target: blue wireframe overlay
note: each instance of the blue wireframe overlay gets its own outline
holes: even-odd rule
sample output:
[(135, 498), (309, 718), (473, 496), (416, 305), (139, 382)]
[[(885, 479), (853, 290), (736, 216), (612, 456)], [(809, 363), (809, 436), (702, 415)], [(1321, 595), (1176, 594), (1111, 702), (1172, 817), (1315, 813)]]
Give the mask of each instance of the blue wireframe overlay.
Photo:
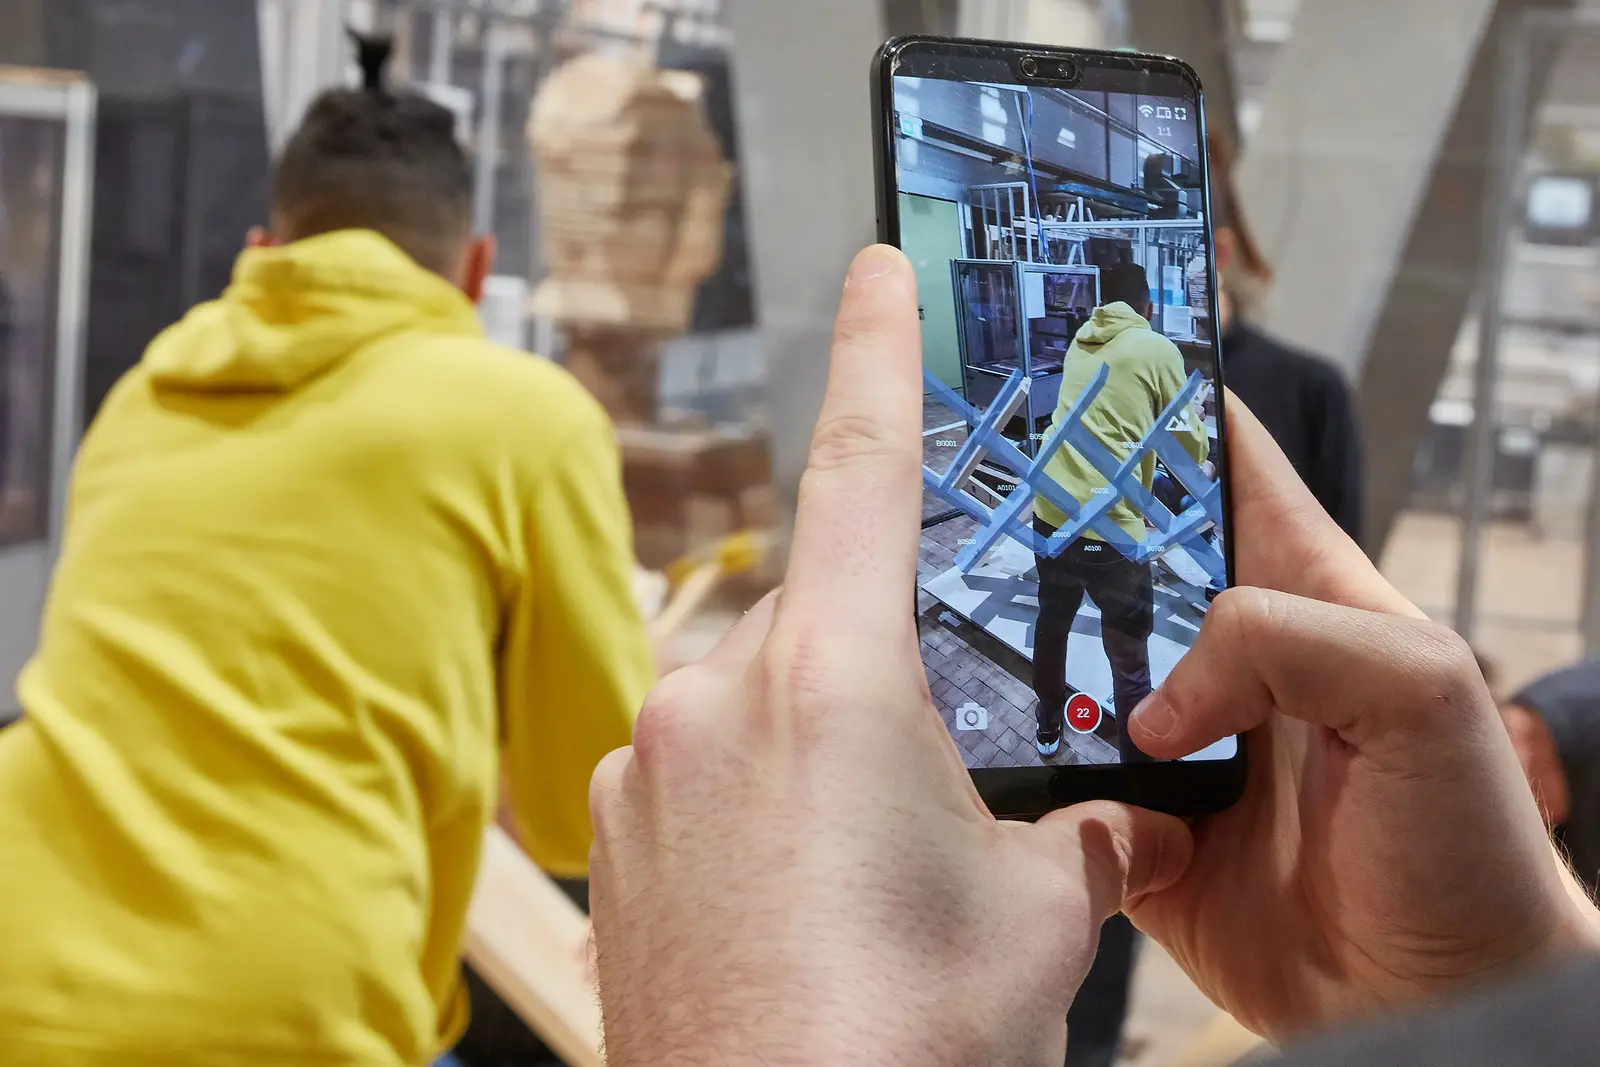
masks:
[[(1227, 572), (1222, 554), (1199, 535), (1222, 522), (1221, 482), (1211, 480), (1170, 431), (1176, 420), (1183, 422), (1205, 379), (1196, 371), (1137, 446), (1119, 461), (1081, 422), (1109, 379), (1109, 367), (1104, 364), (1030, 459), (1001, 429), (1025, 405), (1032, 382), (1018, 371), (1013, 372), (986, 411), (980, 411), (925, 370), (925, 390), (961, 417), (969, 428), (968, 438), (944, 474), (924, 466), (924, 487), (980, 525), (977, 533), (955, 558), (961, 572), (970, 573), (993, 548), (1008, 536), (1041, 557), (1055, 558), (1090, 531), (1134, 562), (1150, 563), (1181, 545), (1213, 582), (1221, 584)], [(1071, 445), (1108, 483), (1087, 505), (1073, 498), (1045, 472), (1049, 461), (1064, 445)], [(1144, 458), (1153, 452), (1194, 502), (1180, 514), (1173, 514), (1139, 479)], [(1019, 482), (997, 507), (983, 503), (968, 487), (984, 459), (1006, 470)], [(1066, 515), (1068, 522), (1047, 539), (1031, 528), (1034, 497), (1046, 499)], [(1153, 528), (1138, 542), (1108, 517), (1110, 511), (1124, 499)]]

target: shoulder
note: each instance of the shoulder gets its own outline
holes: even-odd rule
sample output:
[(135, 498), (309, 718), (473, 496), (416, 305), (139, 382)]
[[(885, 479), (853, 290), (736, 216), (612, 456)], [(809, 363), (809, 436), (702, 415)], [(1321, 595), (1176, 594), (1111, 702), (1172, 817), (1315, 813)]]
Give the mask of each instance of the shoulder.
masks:
[(386, 375), (392, 387), (406, 393), (406, 407), (426, 413), (427, 435), (443, 435), (445, 445), (491, 461), (509, 457), (525, 472), (547, 469), (568, 450), (593, 445), (611, 446), (616, 437), (611, 421), (594, 396), (566, 370), (549, 360), (474, 337), (416, 336), (396, 340), (391, 356), (398, 374)]
[(1225, 340), (1224, 360), (1239, 359), (1268, 364), (1276, 371), (1311, 386), (1347, 392), (1349, 388), (1347, 380), (1339, 368), (1329, 359), (1289, 345), (1250, 326), (1240, 326), (1230, 333)]
[(476, 337), (411, 338), (397, 343), (404, 353), (412, 356), (418, 383), (443, 402), (469, 405), (481, 421), (502, 420), (520, 425), (539, 424), (553, 431), (566, 426), (582, 428), (609, 424), (605, 413), (589, 391), (565, 369), (549, 360)]
[(1352, 397), (1351, 387), (1343, 372), (1328, 359), (1288, 345), (1252, 327), (1240, 325), (1226, 336), (1222, 355), (1225, 371), (1232, 374), (1228, 384), (1236, 390), (1257, 378), (1268, 379), (1297, 392), (1308, 399), (1348, 404)]
[(1183, 357), (1181, 351), (1175, 343), (1152, 327), (1134, 327), (1126, 330), (1108, 344), (1106, 349), (1116, 352), (1121, 359), (1132, 359), (1143, 364), (1165, 366), (1175, 361), (1181, 365)]

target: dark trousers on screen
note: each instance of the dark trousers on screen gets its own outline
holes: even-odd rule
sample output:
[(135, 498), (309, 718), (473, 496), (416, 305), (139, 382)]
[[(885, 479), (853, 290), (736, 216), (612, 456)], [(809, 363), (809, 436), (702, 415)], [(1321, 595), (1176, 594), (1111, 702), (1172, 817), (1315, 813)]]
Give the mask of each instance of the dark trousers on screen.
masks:
[[(1034, 689), (1038, 698), (1037, 715), (1041, 738), (1048, 740), (1061, 736), (1068, 693), (1066, 674), (1067, 649), (1074, 622), (1086, 594), (1101, 612), (1103, 645), (1112, 670), (1115, 707), (1121, 762), (1148, 762), (1151, 758), (1134, 746), (1125, 729), (1131, 713), (1152, 691), (1148, 645), (1154, 622), (1154, 584), (1151, 566), (1128, 561), (1115, 547), (1103, 542), (1081, 538), (1055, 559), (1036, 556), (1039, 579), (1039, 614), (1034, 637)], [(1043, 538), (1054, 535), (1056, 528), (1036, 518), (1035, 529)]]

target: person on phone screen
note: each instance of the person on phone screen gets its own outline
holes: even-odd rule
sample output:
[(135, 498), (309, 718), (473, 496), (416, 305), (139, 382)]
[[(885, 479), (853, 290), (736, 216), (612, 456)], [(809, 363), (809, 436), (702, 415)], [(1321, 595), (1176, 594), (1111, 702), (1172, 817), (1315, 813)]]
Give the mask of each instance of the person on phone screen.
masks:
[[(1100, 611), (1103, 648), (1111, 668), (1121, 762), (1128, 763), (1148, 760), (1124, 729), (1130, 715), (1152, 689), (1148, 643), (1154, 627), (1154, 579), (1151, 564), (1132, 561), (1098, 535), (1090, 531), (1054, 558), (1038, 556), (1039, 611), (1034, 640), (1034, 690), (1038, 699), (1036, 748), (1043, 758), (1055, 756), (1061, 748), (1069, 689), (1067, 650), (1074, 623), (1086, 595)], [(1151, 328), (1153, 304), (1146, 271), (1137, 264), (1124, 262), (1101, 272), (1101, 305), (1071, 343), (1064, 360), (1059, 404), (1049, 433), (1054, 431), (1104, 365), (1110, 369), (1108, 381), (1083, 416), (1082, 423), (1113, 455), (1122, 456), (1137, 448), (1187, 383), (1184, 360), (1177, 346)], [(1083, 504), (1109, 489), (1106, 477), (1065, 443), (1047, 463), (1047, 475), (1066, 493)], [(1210, 445), (1203, 422), (1191, 407), (1174, 435), (1198, 463), (1207, 460)], [(1107, 511), (1108, 518), (1136, 543), (1148, 536), (1144, 517), (1124, 498)], [(1042, 495), (1035, 500), (1035, 531), (1043, 537), (1053, 536), (1068, 519)], [(1152, 453), (1143, 461), (1138, 475), (1147, 490), (1155, 483), (1156, 459)]]
[(366, 48), (364, 88), (331, 90), (315, 100), (276, 165), (271, 234), (254, 234), (226, 292), (164, 332), (115, 388), (83, 441), (72, 480), (68, 528), (35, 655), (20, 677), (22, 721), (0, 732), (0, 1063), (49, 1067), (254, 1064), (423, 1066), (452, 1044), (467, 1022), (459, 966), (465, 917), (504, 771), (523, 848), (553, 876), (583, 878), (591, 841), (589, 777), (604, 753), (625, 744), (654, 672), (646, 631), (633, 597), (631, 533), (614, 430), (598, 403), (559, 366), (486, 341), (475, 310), (494, 249), (471, 233), (472, 171), (447, 108), (382, 85), (383, 48)]

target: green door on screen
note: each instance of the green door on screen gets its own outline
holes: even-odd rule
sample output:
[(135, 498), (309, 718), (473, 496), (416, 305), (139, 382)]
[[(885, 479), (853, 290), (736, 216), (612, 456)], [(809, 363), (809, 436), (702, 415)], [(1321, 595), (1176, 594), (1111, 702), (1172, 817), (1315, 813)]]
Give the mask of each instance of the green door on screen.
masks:
[(899, 198), (902, 247), (915, 268), (921, 309), (924, 367), (943, 383), (959, 392), (963, 391), (952, 278), (951, 261), (964, 257), (959, 206), (954, 202), (917, 195), (902, 193)]

